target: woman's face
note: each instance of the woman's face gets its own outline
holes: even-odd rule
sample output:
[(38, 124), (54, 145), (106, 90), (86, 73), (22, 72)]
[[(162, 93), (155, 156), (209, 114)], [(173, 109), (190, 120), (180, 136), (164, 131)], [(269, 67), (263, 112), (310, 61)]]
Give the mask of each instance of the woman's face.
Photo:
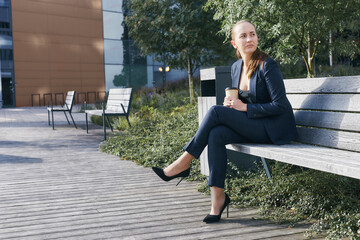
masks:
[(253, 52), (257, 49), (258, 44), (258, 40), (256, 32), (254, 27), (251, 23), (247, 22), (243, 22), (234, 26), (232, 34), (232, 40), (231, 42), (234, 48), (238, 49), (241, 55), (242, 56), (249, 55), (251, 56)]

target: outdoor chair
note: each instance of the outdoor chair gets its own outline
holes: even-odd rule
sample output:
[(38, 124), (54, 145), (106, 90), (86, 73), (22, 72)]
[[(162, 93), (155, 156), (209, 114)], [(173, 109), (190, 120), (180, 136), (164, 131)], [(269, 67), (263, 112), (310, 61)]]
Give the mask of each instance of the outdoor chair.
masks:
[(71, 113), (74, 101), (75, 95), (75, 91), (68, 91), (66, 97), (65, 102), (63, 106), (53, 106), (52, 101), (51, 103), (51, 107), (49, 107), (47, 108), (48, 112), (48, 123), (50, 126), (50, 113), (51, 115), (52, 123), (52, 127), (54, 131), (54, 117), (53, 112), (64, 112), (64, 114), (69, 125), (71, 125), (69, 120), (66, 114), (66, 112), (68, 112), (70, 116), (75, 127), (76, 128), (77, 128), (76, 124)]
[(115, 116), (124, 116), (128, 122), (129, 128), (131, 125), (128, 116), (129, 116), (130, 108), (132, 97), (132, 88), (118, 88), (114, 89), (110, 89), (105, 107), (103, 102), (101, 110), (87, 110), (87, 107), (85, 103), (85, 109), (86, 130), (88, 134), (88, 114), (93, 115), (102, 116), (103, 122), (104, 140), (106, 140), (106, 122), (107, 122), (112, 132), (113, 130), (111, 123), (108, 117)]

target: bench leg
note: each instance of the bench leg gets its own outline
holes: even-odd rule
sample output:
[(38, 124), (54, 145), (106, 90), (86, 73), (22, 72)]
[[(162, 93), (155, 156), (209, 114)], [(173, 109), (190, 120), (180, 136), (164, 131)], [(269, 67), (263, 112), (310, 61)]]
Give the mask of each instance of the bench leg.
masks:
[(106, 119), (106, 120), (112, 132), (113, 132), (113, 130), (110, 120), (109, 122), (109, 118), (106, 116), (105, 115)]
[(105, 115), (105, 110), (103, 102), (101, 105), (102, 105), (102, 112), (103, 110), (102, 116), (103, 124), (104, 136), (104, 140), (106, 140), (106, 130)]
[(105, 114), (102, 115), (103, 119), (103, 126), (104, 136), (104, 140), (106, 140), (106, 127), (105, 118)]
[(131, 127), (131, 126), (128, 116), (126, 114), (126, 119), (128, 123), (129, 127)]
[[(69, 110), (69, 114), (75, 127), (76, 128), (77, 128), (76, 124), (70, 111)], [(64, 111), (64, 113), (65, 113), (65, 112)], [(70, 123), (69, 124), (70, 126)]]
[(51, 110), (52, 126), (52, 127), (54, 131), (54, 119), (53, 110)]
[(48, 124), (50, 127), (50, 111), (48, 109)]
[(261, 157), (261, 160), (264, 166), (265, 171), (267, 176), (270, 181), (272, 180), (271, 176), (270, 169), (268, 166), (266, 161), (265, 158)]
[(71, 125), (69, 121), (65, 111), (63, 111), (64, 114), (69, 125)]
[(86, 123), (86, 133), (88, 133), (88, 115), (89, 114), (85, 113)]

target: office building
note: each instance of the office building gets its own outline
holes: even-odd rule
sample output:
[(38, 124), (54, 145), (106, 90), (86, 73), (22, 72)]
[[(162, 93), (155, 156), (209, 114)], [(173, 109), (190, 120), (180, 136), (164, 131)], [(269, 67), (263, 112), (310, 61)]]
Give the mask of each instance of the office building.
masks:
[(65, 95), (68, 90), (76, 90), (76, 103), (81, 103), (86, 100), (90, 102), (104, 99), (105, 92), (114, 87), (135, 87), (160, 85), (165, 80), (174, 80), (186, 77), (186, 73), (182, 71), (172, 70), (165, 75), (159, 71), (159, 66), (164, 67), (164, 63), (154, 62), (152, 56), (142, 56), (128, 35), (124, 22), (126, 10), (124, 1), (120, 0), (0, 0), (0, 42), (1, 100), (0, 104), (4, 107), (41, 106), (52, 104), (61, 104)]

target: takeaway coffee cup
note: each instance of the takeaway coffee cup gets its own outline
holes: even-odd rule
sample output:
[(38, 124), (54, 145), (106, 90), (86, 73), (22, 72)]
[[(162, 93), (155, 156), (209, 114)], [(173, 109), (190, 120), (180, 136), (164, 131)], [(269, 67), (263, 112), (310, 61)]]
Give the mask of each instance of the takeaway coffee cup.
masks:
[(226, 97), (231, 97), (233, 99), (238, 99), (238, 89), (235, 87), (227, 87), (225, 90)]

